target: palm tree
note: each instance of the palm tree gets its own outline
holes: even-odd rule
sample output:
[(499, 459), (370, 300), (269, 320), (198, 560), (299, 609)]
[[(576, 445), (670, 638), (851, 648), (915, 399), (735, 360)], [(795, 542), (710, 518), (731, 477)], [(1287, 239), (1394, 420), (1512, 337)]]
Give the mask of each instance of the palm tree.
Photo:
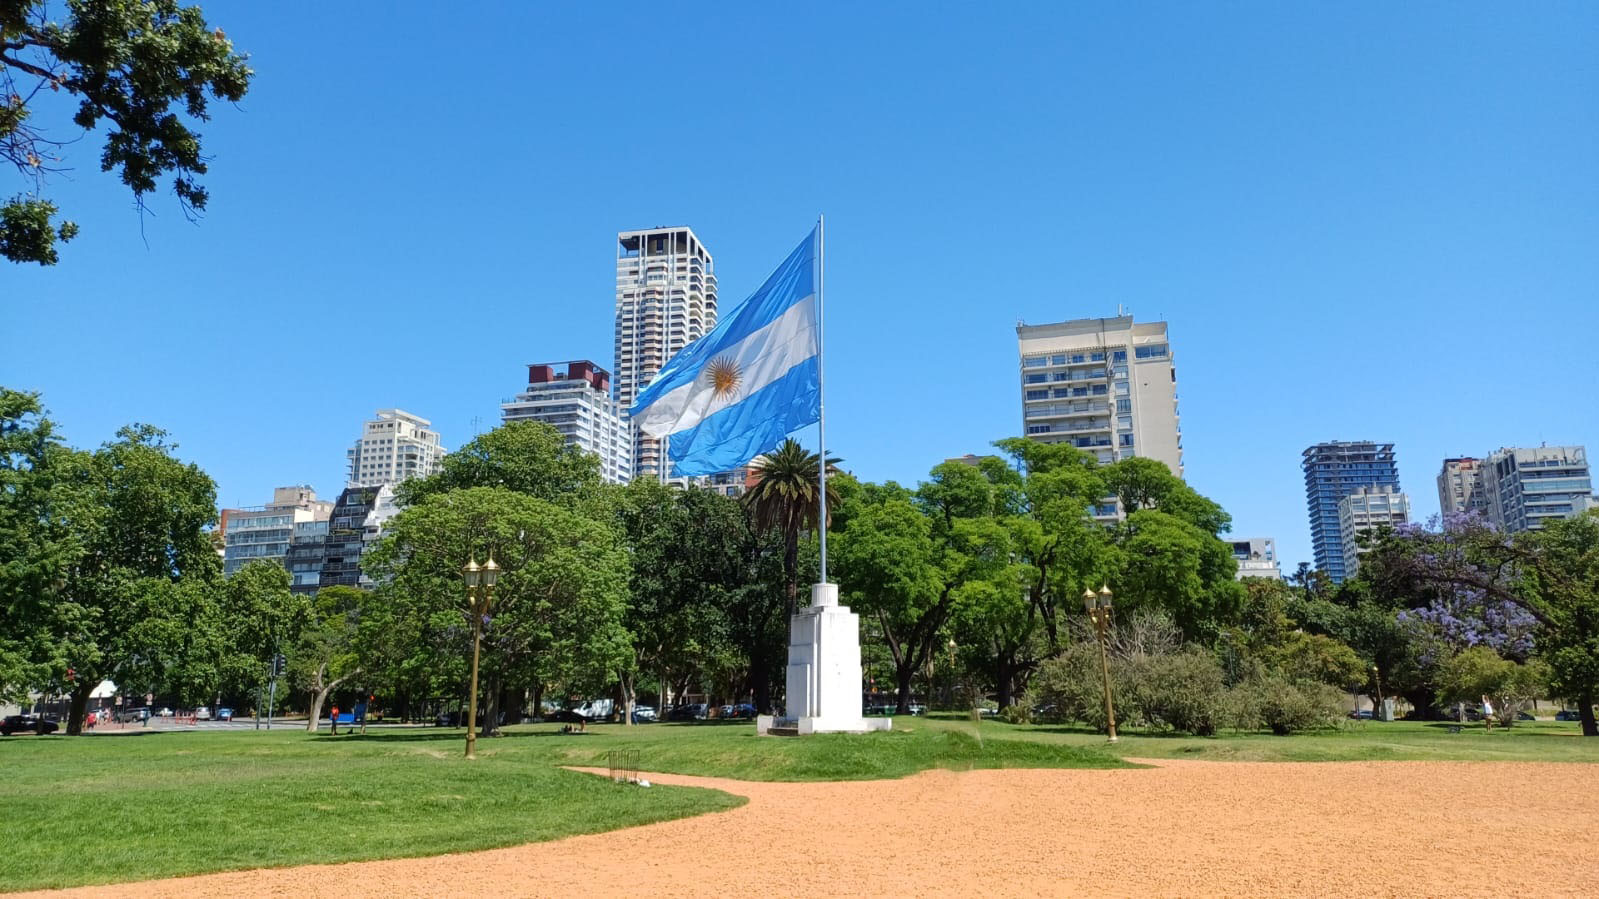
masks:
[[(745, 504), (752, 511), (755, 528), (759, 531), (780, 530), (784, 539), (784, 569), (786, 580), (786, 612), (791, 617), (797, 609), (798, 547), (801, 533), (816, 530), (819, 515), (818, 490), (820, 455), (810, 452), (790, 437), (774, 451), (756, 460), (750, 467), (758, 480), (744, 497)], [(827, 487), (827, 499), (830, 508), (837, 504), (837, 496), (830, 481)], [(827, 461), (829, 475), (835, 473), (839, 458), (829, 457)]]

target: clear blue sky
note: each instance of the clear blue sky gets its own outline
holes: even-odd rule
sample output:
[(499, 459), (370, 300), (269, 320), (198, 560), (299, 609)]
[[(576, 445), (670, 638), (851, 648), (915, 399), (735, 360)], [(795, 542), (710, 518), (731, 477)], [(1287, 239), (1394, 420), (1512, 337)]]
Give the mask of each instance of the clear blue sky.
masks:
[(128, 420), (159, 424), (217, 480), (224, 505), (264, 503), (274, 485), (307, 482), (331, 498), (343, 484), (344, 452), (374, 408), (398, 406), (432, 419), (451, 448), (493, 422), (532, 362), (587, 357), (611, 366), (615, 231), (661, 224), (691, 224), (715, 254), (724, 305), (746, 296), (824, 211), (828, 218), (828, 442), (861, 477), (916, 482), (933, 464), (1021, 430), (1014, 324), (1131, 312), (1171, 323), (1189, 481), (1233, 512), (1236, 534), (1277, 536), (1286, 568), (1311, 557), (1298, 454), (1315, 440), (1368, 438), (1396, 442), (1402, 480), (1423, 516), (1437, 510), (1433, 479), (1442, 457), (1542, 441), (1599, 444), (1594, 343), (1599, 321), (1599, 4), (1222, 4), (848, 4), (817, 10), (752, 6), (480, 5), (214, 2), (206, 13), (253, 56), (256, 84), (239, 110), (221, 108), (203, 133), (213, 160), (211, 211), (193, 226), (161, 195), (141, 224), (119, 182), (96, 171), (98, 137), (68, 148), (76, 171), (51, 191), (84, 228), (56, 268), (0, 266), (0, 384), (42, 391), (71, 442), (95, 446)]

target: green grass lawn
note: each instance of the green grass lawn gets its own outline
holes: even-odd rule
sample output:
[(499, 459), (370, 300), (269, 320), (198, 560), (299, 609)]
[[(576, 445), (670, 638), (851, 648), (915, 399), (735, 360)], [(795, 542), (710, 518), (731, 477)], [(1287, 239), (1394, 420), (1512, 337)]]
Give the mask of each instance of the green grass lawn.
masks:
[(1535, 722), (1484, 734), (1481, 724), (1450, 735), (1445, 724), (1354, 722), (1337, 730), (1289, 737), (1233, 733), (1207, 739), (1123, 731), (1121, 743), (1109, 748), (1101, 735), (1078, 728), (936, 717), (896, 719), (894, 732), (855, 736), (829, 735), (799, 739), (756, 737), (750, 724), (599, 726), (582, 735), (559, 735), (556, 724), (510, 728), (505, 738), (479, 741), (479, 760), (464, 761), (462, 730), (376, 728), (366, 736), (309, 735), (300, 730), (171, 733), (0, 739), (0, 778), (7, 798), (0, 819), (0, 890), (105, 883), (232, 869), (437, 854), (551, 839), (732, 808), (743, 800), (720, 791), (669, 787), (639, 788), (560, 769), (564, 765), (604, 767), (612, 749), (637, 749), (640, 769), (753, 780), (786, 781), (895, 778), (930, 768), (1125, 767), (1124, 758), (1187, 758), (1248, 761), (1465, 760), (1599, 762), (1599, 741), (1580, 738), (1577, 723)]
[(1366, 761), (1377, 760), (1599, 762), (1599, 739), (1582, 739), (1578, 722), (1524, 721), (1507, 730), (1497, 727), (1489, 734), (1480, 723), (1462, 725), (1461, 733), (1449, 733), (1449, 722), (1373, 721), (1349, 722), (1333, 730), (1280, 737), (1265, 733), (1228, 733), (1209, 738), (1146, 733), (1137, 728), (1121, 730), (1116, 746), (1108, 747), (1104, 735), (1080, 727), (1056, 725), (1013, 725), (990, 719), (976, 727), (966, 718), (937, 716), (926, 721), (924, 727), (980, 733), (989, 739), (1035, 741), (1043, 744), (1105, 748), (1124, 758), (1183, 758), (1229, 761)]
[(0, 890), (106, 883), (233, 869), (424, 855), (503, 846), (600, 831), (731, 808), (744, 800), (720, 791), (660, 786), (644, 789), (560, 769), (561, 765), (605, 766), (610, 749), (638, 749), (640, 768), (756, 780), (860, 779), (898, 777), (931, 767), (1120, 767), (1126, 764), (1097, 746), (1028, 739), (979, 739), (953, 728), (923, 728), (857, 737), (761, 738), (747, 725), (598, 726), (585, 735), (561, 735), (555, 725), (510, 728), (507, 737), (480, 741), (477, 762), (463, 760), (463, 730), (375, 729), (366, 736), (315, 736), (292, 730), (0, 738), (0, 778), (7, 798), (0, 816)]

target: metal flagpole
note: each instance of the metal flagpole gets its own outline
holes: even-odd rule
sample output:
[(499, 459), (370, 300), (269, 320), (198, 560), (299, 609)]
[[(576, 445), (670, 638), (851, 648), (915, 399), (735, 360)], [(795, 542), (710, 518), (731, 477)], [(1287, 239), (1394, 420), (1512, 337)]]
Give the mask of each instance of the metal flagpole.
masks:
[(823, 338), (824, 332), (823, 305), (823, 283), (825, 276), (824, 245), (824, 216), (819, 215), (817, 229), (816, 273), (818, 394), (819, 483), (820, 518), (818, 523), (820, 559), (820, 583), (827, 584), (827, 507), (826, 484), (827, 454), (825, 440), (825, 396), (823, 388)]

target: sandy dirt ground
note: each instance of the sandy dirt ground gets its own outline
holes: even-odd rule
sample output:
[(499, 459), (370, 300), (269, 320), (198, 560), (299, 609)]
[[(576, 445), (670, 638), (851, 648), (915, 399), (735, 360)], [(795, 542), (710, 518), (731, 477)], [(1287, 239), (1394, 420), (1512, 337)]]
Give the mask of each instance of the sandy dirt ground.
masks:
[(749, 797), (748, 805), (723, 813), (538, 844), (448, 856), (235, 872), (72, 891), (83, 896), (692, 896), (819, 895), (823, 896), (1074, 895), (1151, 896), (1316, 896), (1599, 895), (1599, 766), (1511, 763), (1242, 763), (1161, 761), (1152, 769), (930, 771), (899, 781), (840, 783), (755, 783), (670, 775), (645, 775), (661, 783), (713, 787)]

